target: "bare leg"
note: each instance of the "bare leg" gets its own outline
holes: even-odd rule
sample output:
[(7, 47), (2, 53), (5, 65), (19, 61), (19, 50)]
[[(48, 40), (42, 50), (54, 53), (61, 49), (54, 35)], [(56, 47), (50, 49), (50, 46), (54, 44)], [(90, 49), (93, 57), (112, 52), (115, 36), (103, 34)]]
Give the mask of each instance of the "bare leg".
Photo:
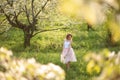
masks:
[(66, 65), (67, 69), (71, 68), (70, 67), (70, 63), (69, 61)]

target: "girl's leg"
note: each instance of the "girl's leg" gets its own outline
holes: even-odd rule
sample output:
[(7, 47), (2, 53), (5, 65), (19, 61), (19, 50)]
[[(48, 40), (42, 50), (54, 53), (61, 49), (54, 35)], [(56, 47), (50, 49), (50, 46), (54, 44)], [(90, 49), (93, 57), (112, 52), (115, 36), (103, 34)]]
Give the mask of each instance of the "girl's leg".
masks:
[(71, 68), (70, 67), (70, 63), (69, 61), (66, 65), (67, 69)]

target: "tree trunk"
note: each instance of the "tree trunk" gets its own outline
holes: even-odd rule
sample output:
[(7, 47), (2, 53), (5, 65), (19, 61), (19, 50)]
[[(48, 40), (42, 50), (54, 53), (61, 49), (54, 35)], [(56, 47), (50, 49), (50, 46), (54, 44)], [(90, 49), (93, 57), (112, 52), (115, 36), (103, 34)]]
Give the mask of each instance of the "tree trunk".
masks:
[(31, 33), (30, 35), (29, 31), (24, 31), (24, 47), (27, 48), (25, 47), (30, 47)]

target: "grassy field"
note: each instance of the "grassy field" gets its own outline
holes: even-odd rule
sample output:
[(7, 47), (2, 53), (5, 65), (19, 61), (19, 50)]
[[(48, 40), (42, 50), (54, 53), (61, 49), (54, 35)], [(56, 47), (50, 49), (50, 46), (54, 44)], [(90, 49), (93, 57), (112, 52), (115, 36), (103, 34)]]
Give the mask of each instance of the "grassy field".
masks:
[[(89, 31), (86, 30), (86, 27), (82, 26), (84, 27), (71, 27), (71, 29), (67, 30), (60, 30), (47, 32), (41, 33), (31, 39), (31, 47), (24, 49), (23, 46), (23, 33), (19, 29), (15, 29), (13, 28), (6, 33), (5, 33), (2, 35), (0, 35), (0, 47), (5, 47), (12, 50), (15, 56), (19, 58), (29, 58), (33, 57), (34, 58), (39, 62), (43, 64), (52, 63), (53, 63), (60, 66), (65, 70), (66, 74), (66, 80), (92, 80), (92, 77), (96, 75), (91, 75), (86, 72), (86, 67), (87, 63), (85, 62), (83, 58), (85, 54), (86, 54), (89, 52), (98, 52), (106, 48), (107, 48), (112, 51), (112, 50), (116, 51), (119, 50), (120, 47), (119, 46), (111, 47), (108, 45), (106, 38), (107, 38), (106, 34), (107, 36), (106, 30), (103, 28), (99, 28), (94, 31), (91, 30)], [(73, 42), (72, 46), (73, 46), (77, 59), (77, 62), (73, 63), (71, 63), (71, 67), (69, 71), (67, 71), (65, 65), (60, 62), (60, 54), (62, 50), (62, 44), (66, 34), (68, 33), (72, 33), (73, 35)]]

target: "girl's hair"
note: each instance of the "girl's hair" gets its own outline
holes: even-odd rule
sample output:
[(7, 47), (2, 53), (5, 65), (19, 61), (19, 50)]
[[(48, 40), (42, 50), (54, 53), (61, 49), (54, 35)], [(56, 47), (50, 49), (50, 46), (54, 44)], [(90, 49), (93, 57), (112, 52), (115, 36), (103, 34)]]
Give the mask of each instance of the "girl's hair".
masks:
[(66, 37), (67, 40), (70, 35), (72, 38), (72, 34), (67, 34)]

